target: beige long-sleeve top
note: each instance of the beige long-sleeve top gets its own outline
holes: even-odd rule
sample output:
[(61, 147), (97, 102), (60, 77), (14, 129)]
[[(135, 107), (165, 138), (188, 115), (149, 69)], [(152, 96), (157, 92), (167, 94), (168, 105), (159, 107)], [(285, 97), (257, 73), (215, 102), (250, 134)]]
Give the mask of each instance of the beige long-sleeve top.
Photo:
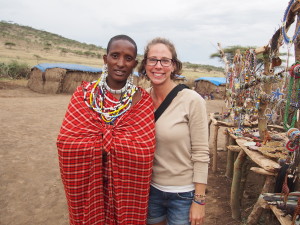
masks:
[(181, 90), (168, 107), (156, 122), (156, 148), (153, 169), (152, 182), (160, 185), (169, 186), (181, 186), (193, 184), (193, 182), (206, 184), (208, 175), (209, 152), (208, 141), (208, 126), (205, 101), (199, 94), (192, 90), (188, 89)]

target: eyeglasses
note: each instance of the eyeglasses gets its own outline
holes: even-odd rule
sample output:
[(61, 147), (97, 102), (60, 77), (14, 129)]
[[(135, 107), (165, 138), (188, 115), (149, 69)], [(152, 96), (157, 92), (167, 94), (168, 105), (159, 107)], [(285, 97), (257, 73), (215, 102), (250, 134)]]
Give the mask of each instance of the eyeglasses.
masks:
[(160, 63), (163, 67), (167, 67), (171, 65), (173, 61), (172, 59), (165, 58), (158, 60), (159, 59), (153, 58), (147, 58), (147, 65), (151, 66), (155, 66), (159, 60)]

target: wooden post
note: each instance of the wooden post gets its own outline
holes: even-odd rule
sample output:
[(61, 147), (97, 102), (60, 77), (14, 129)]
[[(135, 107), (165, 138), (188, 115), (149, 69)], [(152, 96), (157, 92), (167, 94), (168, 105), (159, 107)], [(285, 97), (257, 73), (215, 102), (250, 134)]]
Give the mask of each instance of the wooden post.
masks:
[[(267, 203), (266, 202), (263, 198), (258, 198), (258, 200), (255, 204), (252, 211), (249, 216), (247, 222), (248, 225), (254, 225), (258, 224), (258, 221), (262, 213), (264, 208), (266, 208)], [(274, 180), (275, 182), (274, 176), (270, 175), (267, 175), (266, 178), (264, 185), (262, 189), (261, 193), (267, 193), (271, 191), (271, 187), (272, 189), (274, 186)]]
[(226, 169), (225, 176), (229, 178), (232, 178), (233, 174), (234, 158), (234, 156), (235, 152), (233, 151), (228, 150), (227, 148), (229, 145), (233, 145), (235, 141), (234, 140), (229, 134), (227, 130), (226, 136), (227, 134), (229, 138), (228, 143), (227, 147), (226, 145), (227, 153), (227, 158)]
[(213, 173), (216, 173), (217, 171), (217, 155), (218, 157), (217, 150), (217, 146), (218, 134), (219, 126), (216, 124), (214, 124), (214, 129), (213, 144), (213, 164), (212, 169)]
[[(242, 167), (242, 173), (240, 185), (240, 201), (241, 201), (243, 197), (244, 191), (246, 185), (247, 179), (249, 172), (249, 161), (247, 160), (245, 160), (245, 162)], [(241, 202), (240, 203), (241, 205)]]
[[(264, 102), (264, 99), (261, 99), (260, 102), (260, 106), (258, 112), (258, 126), (260, 137), (263, 141), (265, 133), (265, 132), (267, 129), (267, 119), (265, 115), (265, 111), (267, 104), (268, 103)], [(270, 72), (270, 67), (269, 54), (270, 50), (269, 48), (265, 48), (265, 52), (263, 53), (264, 57), (264, 74), (266, 75), (270, 75), (271, 71)], [(271, 92), (271, 83), (269, 82), (263, 84), (263, 89), (265, 93), (270, 94)]]
[(240, 185), (242, 174), (242, 170), (243, 164), (247, 156), (243, 149), (239, 153), (237, 158), (234, 164), (234, 172), (231, 189), (231, 204), (232, 218), (235, 219), (239, 220), (241, 219), (240, 195), (241, 190), (240, 189)]
[(234, 158), (234, 152), (230, 151), (228, 151), (227, 154), (227, 158), (226, 171), (225, 176), (228, 178), (232, 178), (233, 174), (233, 170)]
[(230, 64), (226, 57), (226, 56), (222, 48), (220, 43), (217, 43), (217, 44), (219, 48), (219, 52), (223, 61), (224, 61), (225, 66), (225, 70), (224, 68), (226, 74), (228, 73), (229, 69), (229, 64)]
[(212, 121), (212, 120), (213, 119), (209, 118), (208, 125), (208, 141), (210, 137), (210, 129)]
[(226, 150), (228, 145), (230, 145), (230, 137), (229, 133), (228, 128), (225, 128), (224, 135), (225, 133), (225, 144), (224, 149)]

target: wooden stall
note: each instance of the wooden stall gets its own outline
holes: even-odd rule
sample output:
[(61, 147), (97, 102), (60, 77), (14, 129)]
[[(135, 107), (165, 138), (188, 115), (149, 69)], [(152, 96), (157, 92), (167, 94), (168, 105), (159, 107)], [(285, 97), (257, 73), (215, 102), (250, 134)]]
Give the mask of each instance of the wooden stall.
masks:
[[(233, 219), (241, 219), (241, 194), (243, 187), (242, 180), (244, 163), (248, 159), (258, 165), (250, 169), (254, 172), (262, 175), (266, 178), (260, 194), (272, 192), (275, 184), (280, 186), (279, 195), (288, 196), (291, 190), (297, 185), (298, 181), (300, 154), (300, 109), (300, 43), (299, 35), (300, 31), (299, 20), (297, 23), (294, 35), (289, 38), (287, 31), (300, 13), (300, 1), (291, 0), (284, 14), (283, 25), (275, 33), (267, 45), (256, 49), (249, 49), (244, 52), (237, 51), (232, 61), (227, 60), (225, 53), (219, 43), (220, 53), (225, 63), (226, 83), (226, 104), (233, 120), (229, 123), (218, 119), (212, 114), (209, 119), (214, 126), (213, 147), (213, 172), (217, 172), (217, 139), (219, 126), (227, 127), (226, 140), (228, 154), (227, 161), (226, 176), (232, 177), (231, 194), (231, 211)], [(293, 216), (289, 220), (280, 216), (284, 212), (275, 206), (271, 206), (262, 198), (258, 198), (247, 220), (247, 224), (257, 224), (263, 209), (270, 209), (276, 216), (281, 224), (299, 224), (294, 219), (300, 215), (300, 199), (294, 206)], [(282, 66), (281, 54), (279, 49), (283, 42), (287, 45), (288, 52), (286, 65)], [(295, 42), (295, 63), (289, 65), (291, 47)], [(278, 175), (286, 168), (284, 172), (285, 179), (278, 183)], [(251, 126), (247, 125), (247, 121), (256, 122), (257, 128), (253, 130)], [(286, 180), (291, 178), (293, 187)], [(257, 63), (260, 59), (261, 67), (257, 68)]]

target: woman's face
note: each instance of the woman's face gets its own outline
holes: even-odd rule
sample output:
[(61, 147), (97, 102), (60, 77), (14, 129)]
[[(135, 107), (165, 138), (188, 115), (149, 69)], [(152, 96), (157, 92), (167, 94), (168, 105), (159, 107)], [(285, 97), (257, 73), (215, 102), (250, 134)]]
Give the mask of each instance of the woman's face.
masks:
[[(146, 65), (145, 67), (147, 75), (153, 84), (162, 84), (166, 82), (171, 80), (171, 73), (175, 70), (174, 63), (169, 61), (172, 59), (172, 54), (171, 52), (166, 45), (159, 43), (151, 46), (150, 45), (149, 51), (147, 56)], [(155, 63), (155, 59), (159, 60), (163, 60), (163, 63), (162, 61), (157, 61), (156, 65), (155, 65), (151, 65), (151, 60), (153, 64), (154, 61)], [(168, 66), (168, 61), (170, 62)], [(162, 62), (164, 65), (163, 67)]]
[(115, 85), (118, 83), (123, 85), (137, 64), (136, 55), (136, 50), (134, 45), (130, 42), (126, 40), (116, 40), (111, 43), (108, 54), (103, 56), (104, 61), (107, 65), (108, 69), (108, 74), (107, 81), (109, 85)]

